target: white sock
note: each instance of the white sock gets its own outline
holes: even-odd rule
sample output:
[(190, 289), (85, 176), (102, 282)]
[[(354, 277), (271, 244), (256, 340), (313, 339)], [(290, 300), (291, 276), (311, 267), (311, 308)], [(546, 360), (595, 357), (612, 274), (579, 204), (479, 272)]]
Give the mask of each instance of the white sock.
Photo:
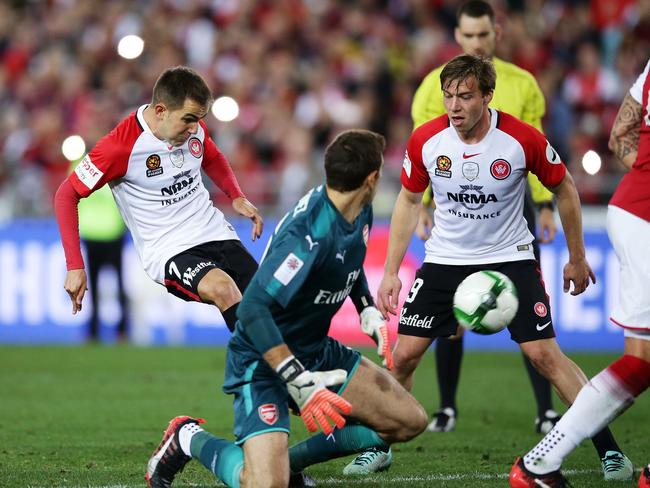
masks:
[(179, 441), (180, 447), (184, 454), (191, 457), (190, 446), (191, 440), (194, 435), (199, 432), (203, 431), (199, 424), (195, 423), (190, 423), (181, 427), (179, 434)]
[(566, 412), (551, 431), (530, 451), (524, 457), (524, 463), (527, 469), (536, 474), (545, 474), (559, 469), (564, 459), (586, 438), (590, 438), (611, 422), (615, 417), (632, 404), (634, 398), (617, 377), (605, 369), (584, 386), (579, 393), (570, 409)]

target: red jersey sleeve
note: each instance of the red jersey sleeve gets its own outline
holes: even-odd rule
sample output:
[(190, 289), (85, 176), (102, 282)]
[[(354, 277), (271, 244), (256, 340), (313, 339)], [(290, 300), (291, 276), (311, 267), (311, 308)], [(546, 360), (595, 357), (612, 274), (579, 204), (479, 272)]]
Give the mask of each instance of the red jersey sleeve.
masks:
[(548, 188), (553, 188), (561, 183), (567, 171), (565, 166), (559, 155), (541, 132), (532, 126), (523, 122), (508, 114), (501, 112), (499, 114), (501, 118), (499, 128), (503, 130), (519, 141), (525, 153), (526, 168), (537, 176), (543, 185)]
[(401, 174), (401, 184), (408, 190), (415, 193), (423, 192), (428, 186), (430, 182), (430, 177), (423, 160), (423, 146), (434, 135), (448, 127), (448, 118), (446, 114), (426, 123), (417, 128), (412, 134), (407, 143), (407, 147)]
[(82, 197), (86, 197), (109, 181), (119, 178), (125, 175), (128, 168), (129, 159), (134, 145), (142, 130), (135, 118), (135, 114), (131, 114), (107, 135), (100, 139), (93, 149), (89, 152), (77, 166), (69, 178), (72, 185), (78, 194)]
[(216, 145), (210, 136), (206, 125), (203, 121), (199, 121), (205, 133), (204, 142), (204, 155), (202, 164), (202, 168), (208, 176), (219, 188), (225, 194), (232, 200), (239, 197), (245, 197), (240, 187), (229, 163), (226, 158)]

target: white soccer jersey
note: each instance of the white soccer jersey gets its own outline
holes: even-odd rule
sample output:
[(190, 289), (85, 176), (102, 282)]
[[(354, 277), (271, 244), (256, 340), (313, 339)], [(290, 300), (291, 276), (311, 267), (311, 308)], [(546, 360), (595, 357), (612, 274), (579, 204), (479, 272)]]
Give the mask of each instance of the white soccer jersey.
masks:
[(401, 176), (402, 185), (411, 192), (423, 192), (431, 181), (436, 208), (432, 233), (425, 245), (425, 262), (444, 264), (480, 264), (534, 259), (531, 243), (534, 238), (529, 231), (523, 215), (523, 207), (527, 172), (532, 171), (547, 188), (560, 184), (567, 170), (557, 153), (538, 130), (508, 114), (490, 109), (491, 119), (488, 134), (478, 144), (467, 144), (462, 141), (446, 115), (434, 119), (416, 129), (409, 140)]
[(209, 161), (223, 156), (207, 133), (203, 121), (199, 125), (197, 133), (189, 138), (182, 146), (172, 147), (155, 136), (144, 120), (143, 114), (146, 104), (123, 121), (105, 137), (100, 140), (90, 153), (80, 162), (70, 179), (75, 189), (81, 196), (86, 196), (106, 183), (110, 186), (121, 214), (132, 235), (139, 256), (145, 270), (152, 279), (160, 283), (164, 282), (164, 264), (174, 255), (202, 243), (238, 238), (234, 229), (225, 219), (223, 213), (214, 206), (202, 181), (201, 168), (204, 158)]

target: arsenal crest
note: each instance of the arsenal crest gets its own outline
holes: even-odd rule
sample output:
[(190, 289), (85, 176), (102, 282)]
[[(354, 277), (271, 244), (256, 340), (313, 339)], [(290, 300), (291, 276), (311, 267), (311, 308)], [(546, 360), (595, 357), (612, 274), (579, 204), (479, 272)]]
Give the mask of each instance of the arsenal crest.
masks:
[(258, 409), (258, 414), (261, 420), (267, 424), (271, 425), (275, 424), (279, 417), (278, 407), (274, 404), (263, 404)]

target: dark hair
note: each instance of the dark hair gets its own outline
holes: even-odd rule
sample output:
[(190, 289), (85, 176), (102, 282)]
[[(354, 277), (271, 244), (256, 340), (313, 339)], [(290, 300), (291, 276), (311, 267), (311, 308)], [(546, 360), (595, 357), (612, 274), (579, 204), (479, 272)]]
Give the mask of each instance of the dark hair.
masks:
[(446, 64), (440, 74), (441, 86), (443, 90), (452, 82), (457, 80), (459, 83), (471, 77), (475, 77), (479, 84), (480, 91), (485, 95), (494, 90), (496, 83), (496, 73), (493, 64), (489, 59), (467, 54), (463, 54), (456, 57)]
[(464, 3), (457, 9), (456, 18), (457, 25), (459, 25), (461, 16), (465, 15), (472, 18), (479, 18), (487, 15), (492, 23), (494, 24), (495, 20), (495, 14), (493, 9), (490, 4), (482, 0), (471, 0)]
[(355, 190), (361, 187), (368, 175), (374, 171), (380, 169), (383, 161), (383, 153), (385, 146), (385, 140), (383, 136), (372, 131), (356, 129), (342, 132), (327, 146), (325, 153), (325, 169), (327, 186), (337, 191), (345, 192)]
[(181, 66), (167, 69), (160, 75), (153, 88), (152, 105), (159, 103), (165, 104), (171, 111), (183, 107), (187, 98), (203, 106), (208, 106), (213, 100), (212, 94), (204, 79), (195, 71), (189, 67)]

